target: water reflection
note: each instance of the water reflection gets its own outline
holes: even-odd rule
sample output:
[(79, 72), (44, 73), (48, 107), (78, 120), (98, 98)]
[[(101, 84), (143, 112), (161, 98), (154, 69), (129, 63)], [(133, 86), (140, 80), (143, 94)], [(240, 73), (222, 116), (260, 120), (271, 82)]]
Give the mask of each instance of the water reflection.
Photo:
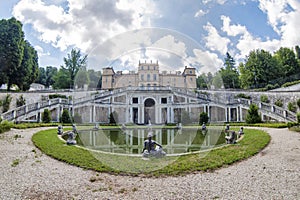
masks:
[[(104, 130), (84, 130), (79, 132), (77, 140), (79, 145), (83, 145), (87, 148), (97, 150), (114, 153), (129, 154), (141, 154), (143, 149), (144, 141), (147, 139), (148, 129), (125, 129), (127, 130), (116, 129)], [(164, 150), (168, 155), (173, 154), (179, 154), (201, 150), (211, 148), (225, 144), (225, 136), (223, 132), (219, 129), (208, 129), (208, 132), (205, 134), (202, 133), (201, 129), (153, 129), (153, 140), (154, 140), (162, 145)]]

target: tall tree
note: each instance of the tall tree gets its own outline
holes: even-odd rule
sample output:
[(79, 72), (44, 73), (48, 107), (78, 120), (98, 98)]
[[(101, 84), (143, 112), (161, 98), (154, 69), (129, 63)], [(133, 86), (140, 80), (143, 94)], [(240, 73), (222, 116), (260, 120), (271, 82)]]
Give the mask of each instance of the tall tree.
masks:
[(75, 77), (79, 69), (86, 69), (87, 61), (87, 55), (83, 55), (82, 57), (80, 50), (77, 50), (73, 48), (71, 51), (71, 53), (67, 55), (67, 59), (65, 56), (64, 61), (65, 66), (62, 66), (62, 68), (67, 70), (71, 81), (70, 85), (72, 89), (74, 87), (74, 83)]
[(46, 67), (45, 76), (45, 86), (48, 88), (52, 85), (54, 84), (54, 77), (58, 72), (57, 68), (56, 67), (48, 66)]
[(22, 23), (13, 18), (7, 20), (5, 19), (0, 20), (0, 71), (1, 76), (0, 80), (0, 84), (7, 83), (7, 88), (9, 91), (14, 81), (15, 77), (15, 73), (19, 68), (22, 62), (24, 54), (24, 34), (22, 30)]
[[(260, 88), (264, 87), (268, 84), (271, 84), (282, 75), (280, 75), (281, 72), (278, 63), (274, 57), (268, 51), (262, 50), (254, 50), (250, 52), (249, 56), (247, 56), (246, 62), (244, 65), (240, 65), (240, 71), (241, 75), (240, 79), (243, 83), (242, 84), (245, 89), (250, 88)], [(241, 79), (246, 78), (247, 82)]]
[(53, 88), (56, 89), (68, 89), (72, 88), (70, 77), (68, 73), (67, 69), (64, 68), (60, 68), (60, 69), (54, 77), (53, 76), (54, 81)]
[(239, 78), (239, 74), (235, 66), (235, 61), (233, 57), (227, 52), (224, 61), (224, 68), (221, 68), (220, 71), (221, 76), (223, 80), (224, 87), (227, 88), (240, 88)]
[(38, 55), (36, 50), (32, 47), (28, 41), (25, 41), (24, 48), (24, 53), (21, 65), (19, 66), (17, 71), (15, 71), (14, 76), (16, 78), (14, 78), (12, 83), (17, 85), (18, 86), (20, 90), (25, 91), (29, 89), (31, 84), (37, 79), (38, 75)]
[(293, 81), (299, 79), (299, 77), (294, 77), (295, 74), (299, 74), (300, 70), (299, 62), (298, 61), (296, 55), (292, 49), (286, 48), (281, 47), (278, 51), (275, 52), (274, 57), (276, 58), (281, 70), (284, 73), (282, 74), (285, 79), (285, 81), (283, 82), (289, 81)]

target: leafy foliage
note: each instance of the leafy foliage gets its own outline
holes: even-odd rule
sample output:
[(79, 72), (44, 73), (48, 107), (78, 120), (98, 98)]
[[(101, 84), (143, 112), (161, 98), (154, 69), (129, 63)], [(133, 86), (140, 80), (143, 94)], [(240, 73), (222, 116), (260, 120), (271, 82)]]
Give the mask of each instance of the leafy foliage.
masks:
[(257, 105), (253, 104), (250, 104), (248, 112), (246, 116), (246, 123), (252, 124), (256, 123), (260, 123), (261, 121), (261, 117), (258, 112), (258, 108)]
[(295, 102), (289, 102), (288, 105), (288, 110), (292, 112), (296, 112), (297, 109), (296, 104)]
[(26, 104), (26, 100), (23, 96), (22, 94), (20, 97), (16, 99), (16, 106), (19, 107), (20, 107)]
[(268, 98), (268, 96), (263, 94), (263, 95), (260, 96), (260, 101), (265, 103), (269, 103), (270, 102)]
[(18, 85), (19, 89), (24, 91), (29, 89), (30, 84), (34, 82), (38, 75), (38, 56), (36, 50), (31, 46), (29, 42), (24, 40), (24, 33), (22, 30), (22, 23), (13, 18), (7, 20), (5, 19), (0, 20), (0, 85), (6, 83), (7, 85), (7, 90), (10, 90), (13, 84)]
[(52, 119), (51, 118), (51, 112), (47, 109), (46, 108), (42, 114), (42, 122), (46, 123), (50, 123)]
[(1, 101), (1, 104), (3, 108), (2, 111), (4, 113), (8, 111), (10, 107), (10, 104), (12, 100), (12, 98), (10, 94), (7, 94), (5, 98), (3, 98), (5, 99)]
[(73, 122), (73, 121), (70, 113), (68, 109), (64, 109), (62, 114), (61, 121), (63, 123), (68, 123), (66, 124), (71, 123)]
[(283, 103), (282, 99), (277, 99), (274, 103), (275, 105), (279, 107), (283, 107)]
[(200, 115), (199, 119), (199, 123), (200, 125), (204, 123), (208, 123), (209, 117), (208, 118), (208, 113), (205, 112), (201, 112)]

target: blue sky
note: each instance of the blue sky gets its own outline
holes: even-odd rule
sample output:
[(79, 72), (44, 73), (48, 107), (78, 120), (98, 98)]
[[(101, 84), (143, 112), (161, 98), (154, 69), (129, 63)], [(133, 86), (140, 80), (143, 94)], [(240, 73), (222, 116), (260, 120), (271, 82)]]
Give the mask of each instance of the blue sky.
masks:
[(121, 0), (117, 1), (105, 0), (12, 0), (0, 2), (0, 18), (6, 18), (15, 17), (23, 23), (26, 37), (39, 53), (39, 61), (41, 68), (49, 65), (57, 67), (63, 65), (63, 60), (73, 47), (80, 49), (84, 54), (88, 54), (88, 67), (99, 70), (104, 67), (112, 66), (118, 70), (135, 70), (139, 61), (149, 60), (158, 61), (162, 69), (171, 71), (176, 70), (182, 70), (184, 66), (195, 66), (199, 72), (214, 72), (223, 66), (224, 57), (227, 51), (234, 57), (237, 63), (242, 62), (252, 49), (264, 49), (274, 53), (280, 47), (294, 48), (296, 45), (300, 45), (300, 4), (299, 0), (166, 0)]

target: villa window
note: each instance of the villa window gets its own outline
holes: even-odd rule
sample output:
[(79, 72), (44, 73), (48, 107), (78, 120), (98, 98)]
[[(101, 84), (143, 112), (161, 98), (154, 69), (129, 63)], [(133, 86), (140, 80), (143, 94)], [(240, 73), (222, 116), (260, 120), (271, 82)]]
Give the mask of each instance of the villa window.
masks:
[(148, 66), (148, 70), (150, 70), (150, 66)]
[(150, 81), (150, 74), (147, 74), (147, 81)]
[(153, 74), (153, 80), (156, 81), (157, 79), (157, 75), (155, 74)]
[(192, 70), (190, 70), (190, 74), (193, 74)]
[(144, 79), (144, 75), (142, 73), (141, 78), (142, 82)]
[(133, 98), (132, 99), (132, 103), (137, 104), (138, 104), (138, 99), (139, 98), (135, 97)]
[(167, 104), (167, 98), (161, 98), (161, 103), (163, 104)]

